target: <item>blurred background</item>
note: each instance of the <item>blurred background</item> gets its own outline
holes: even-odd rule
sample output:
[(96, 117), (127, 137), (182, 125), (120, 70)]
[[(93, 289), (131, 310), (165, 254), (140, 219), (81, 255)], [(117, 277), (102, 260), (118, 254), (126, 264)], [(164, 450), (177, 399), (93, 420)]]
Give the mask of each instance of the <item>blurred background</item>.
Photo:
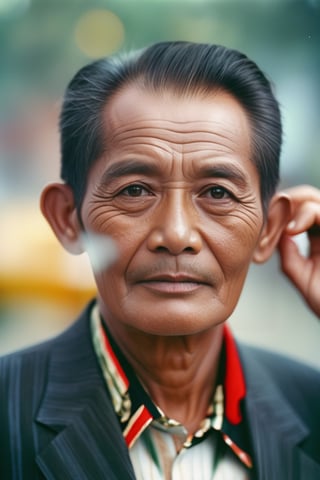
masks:
[[(93, 59), (106, 55), (141, 47), (158, 40), (185, 40), (219, 43), (241, 50), (255, 60), (274, 82), (276, 94), (281, 104), (285, 134), (282, 158), (282, 187), (308, 182), (320, 188), (320, 170), (319, 165), (320, 143), (319, 87), (320, 81), (320, 0), (90, 0), (0, 0), (0, 319), (0, 355), (54, 335), (66, 327), (95, 293), (87, 256), (73, 257), (64, 252), (42, 218), (38, 205), (41, 190), (46, 183), (59, 178), (59, 142), (57, 124), (62, 96), (67, 83), (79, 68)], [(278, 261), (276, 256), (266, 265), (252, 268), (243, 294), (231, 322), (238, 337), (246, 341), (284, 352), (320, 367), (320, 323), (308, 310), (299, 296), (278, 271)]]

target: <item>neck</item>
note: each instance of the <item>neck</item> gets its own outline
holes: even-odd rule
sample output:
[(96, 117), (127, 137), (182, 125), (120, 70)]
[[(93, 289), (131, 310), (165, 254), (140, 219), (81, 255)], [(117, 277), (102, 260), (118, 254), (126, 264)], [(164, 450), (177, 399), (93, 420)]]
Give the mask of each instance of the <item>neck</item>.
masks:
[(107, 322), (109, 329), (154, 402), (163, 411), (166, 416), (182, 423), (189, 433), (194, 433), (198, 428), (201, 421), (205, 416), (214, 392), (222, 343), (223, 325), (218, 325), (204, 332), (186, 336), (162, 336), (146, 334), (131, 328), (130, 329), (115, 327), (115, 322)]

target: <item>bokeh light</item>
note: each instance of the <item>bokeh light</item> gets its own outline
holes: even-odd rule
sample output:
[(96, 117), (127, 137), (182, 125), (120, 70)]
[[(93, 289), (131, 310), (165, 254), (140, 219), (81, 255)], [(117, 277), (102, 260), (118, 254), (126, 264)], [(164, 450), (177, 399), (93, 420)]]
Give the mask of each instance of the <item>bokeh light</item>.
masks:
[(30, 5), (30, 0), (0, 0), (0, 16), (13, 15), (18, 14), (22, 14)]
[(111, 54), (119, 49), (123, 43), (125, 35), (125, 32), (123, 24), (119, 17), (110, 11), (101, 9), (95, 9), (87, 12), (82, 16), (80, 18), (75, 29), (75, 40), (78, 47), (84, 54), (91, 58), (96, 58)]

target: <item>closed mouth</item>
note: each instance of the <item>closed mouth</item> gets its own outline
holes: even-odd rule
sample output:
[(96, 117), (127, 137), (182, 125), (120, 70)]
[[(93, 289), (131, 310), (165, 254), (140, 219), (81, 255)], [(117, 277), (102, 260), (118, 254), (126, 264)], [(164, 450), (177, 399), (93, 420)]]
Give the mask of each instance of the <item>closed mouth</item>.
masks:
[(177, 273), (173, 274), (160, 274), (148, 277), (145, 278), (140, 281), (145, 282), (159, 282), (180, 283), (189, 283), (208, 284), (208, 281), (201, 278), (197, 276), (192, 276), (187, 274), (181, 273)]
[(177, 274), (164, 274), (147, 277), (139, 281), (138, 283), (143, 285), (154, 290), (163, 292), (168, 293), (185, 293), (193, 291), (197, 289), (202, 286), (207, 286), (210, 284), (201, 278), (179, 273)]

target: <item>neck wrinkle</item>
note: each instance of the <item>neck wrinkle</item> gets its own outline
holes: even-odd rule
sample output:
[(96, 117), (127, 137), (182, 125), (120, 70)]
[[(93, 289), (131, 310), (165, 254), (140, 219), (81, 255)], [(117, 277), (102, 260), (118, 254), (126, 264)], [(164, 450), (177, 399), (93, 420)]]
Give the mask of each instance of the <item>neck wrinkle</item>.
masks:
[(196, 431), (201, 421), (206, 415), (209, 405), (212, 400), (215, 389), (223, 338), (223, 325), (218, 325), (209, 331), (188, 337), (161, 337), (142, 335), (133, 336), (129, 334), (129, 342), (123, 336), (119, 339), (116, 335), (115, 339), (144, 387), (154, 402), (164, 413), (168, 417), (180, 422), (191, 434)]

